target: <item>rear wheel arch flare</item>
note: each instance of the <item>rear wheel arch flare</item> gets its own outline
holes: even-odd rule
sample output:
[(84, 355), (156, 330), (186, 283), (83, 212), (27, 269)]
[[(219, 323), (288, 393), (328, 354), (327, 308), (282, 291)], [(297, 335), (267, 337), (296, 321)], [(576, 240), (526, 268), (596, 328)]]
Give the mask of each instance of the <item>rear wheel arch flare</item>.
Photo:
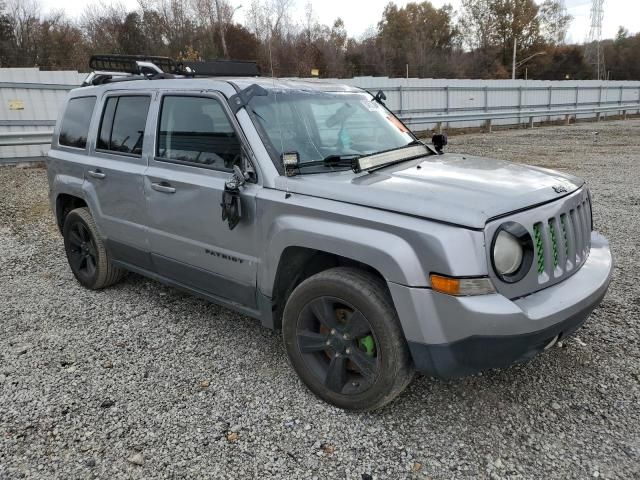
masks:
[(56, 198), (55, 209), (56, 221), (61, 234), (63, 229), (65, 219), (69, 212), (77, 208), (88, 207), (87, 202), (80, 197), (64, 193), (60, 193)]

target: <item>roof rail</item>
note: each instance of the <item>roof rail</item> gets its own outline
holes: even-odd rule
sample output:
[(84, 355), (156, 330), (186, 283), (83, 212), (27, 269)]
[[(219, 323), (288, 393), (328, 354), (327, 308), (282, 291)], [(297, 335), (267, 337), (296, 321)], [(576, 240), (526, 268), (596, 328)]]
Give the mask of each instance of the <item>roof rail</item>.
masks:
[(168, 57), (137, 55), (102, 54), (91, 56), (89, 64), (94, 71), (83, 81), (83, 86), (130, 80), (170, 78), (186, 78), (198, 76), (210, 77), (219, 76), (260, 76), (260, 71), (257, 62), (232, 60), (196, 61), (177, 61)]

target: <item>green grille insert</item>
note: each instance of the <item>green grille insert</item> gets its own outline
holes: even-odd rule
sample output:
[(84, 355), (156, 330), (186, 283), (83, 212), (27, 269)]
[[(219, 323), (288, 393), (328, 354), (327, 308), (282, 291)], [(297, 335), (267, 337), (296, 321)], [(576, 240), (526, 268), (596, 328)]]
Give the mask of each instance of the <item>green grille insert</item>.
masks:
[(537, 270), (540, 275), (544, 272), (544, 255), (542, 237), (540, 227), (540, 223), (533, 225), (534, 235), (534, 239), (537, 258)]
[(552, 247), (554, 267), (558, 267), (558, 254), (557, 241), (554, 223), (552, 220), (549, 220), (548, 223)]
[(561, 218), (561, 222), (563, 237), (564, 238), (565, 252), (566, 258), (570, 257), (569, 256), (569, 246), (566, 221), (566, 214), (562, 214), (560, 218)]

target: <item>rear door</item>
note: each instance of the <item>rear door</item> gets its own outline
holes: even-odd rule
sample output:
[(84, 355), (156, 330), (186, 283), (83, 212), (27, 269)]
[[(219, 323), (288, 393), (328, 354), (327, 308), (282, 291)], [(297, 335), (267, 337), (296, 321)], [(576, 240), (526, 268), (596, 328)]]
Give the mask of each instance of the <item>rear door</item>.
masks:
[(132, 265), (151, 270), (151, 265), (145, 224), (146, 220), (146, 201), (144, 195), (144, 172), (147, 167), (147, 159), (143, 153), (151, 93), (134, 93), (136, 94), (106, 93), (101, 104), (100, 120), (94, 145), (90, 153), (90, 161), (85, 173), (86, 182), (97, 200), (97, 210), (94, 215), (102, 234), (106, 237), (109, 250), (114, 258)]
[(154, 265), (158, 273), (173, 280), (219, 298), (251, 308), (256, 306), (257, 232), (255, 213), (256, 194), (262, 188), (256, 183), (248, 183), (240, 190), (244, 218), (233, 231), (221, 217), (221, 202), (226, 180), (230, 179), (234, 164), (240, 164), (244, 148), (248, 148), (224, 98), (216, 93), (194, 95), (177, 93), (166, 93), (160, 98), (155, 145), (155, 156), (151, 159), (145, 178), (145, 192), (148, 201), (150, 246)]

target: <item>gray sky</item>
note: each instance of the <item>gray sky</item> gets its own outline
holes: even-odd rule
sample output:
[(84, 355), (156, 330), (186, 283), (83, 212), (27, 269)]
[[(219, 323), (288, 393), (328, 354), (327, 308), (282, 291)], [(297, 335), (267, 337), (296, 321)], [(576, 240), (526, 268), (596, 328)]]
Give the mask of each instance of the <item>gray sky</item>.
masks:
[[(389, 0), (367, 0), (366, 2), (353, 0), (317, 0), (312, 2), (316, 16), (321, 23), (330, 24), (339, 15), (345, 22), (346, 28), (351, 36), (360, 37), (369, 27), (374, 27), (380, 19), (384, 8)], [(640, 32), (640, 0), (605, 0), (605, 8), (603, 30), (603, 38), (612, 38), (616, 33), (619, 26), (623, 26), (633, 33)], [(580, 43), (584, 41), (589, 31), (590, 0), (564, 0), (568, 11), (574, 18), (569, 31), (569, 42)], [(64, 9), (70, 16), (79, 16), (86, 6), (100, 3), (100, 0), (41, 0), (45, 11), (49, 9)], [(293, 20), (301, 21), (304, 16), (304, 10), (307, 0), (295, 0), (295, 7), (292, 13)], [(237, 13), (238, 19), (243, 20), (243, 10), (247, 9), (251, 0), (230, 0), (233, 6), (243, 6)], [(460, 0), (431, 0), (436, 7), (449, 3), (456, 9), (460, 4)], [(120, 0), (124, 5), (133, 8), (137, 5), (136, 0)], [(402, 5), (407, 4), (409, 0), (395, 0), (395, 4)]]

